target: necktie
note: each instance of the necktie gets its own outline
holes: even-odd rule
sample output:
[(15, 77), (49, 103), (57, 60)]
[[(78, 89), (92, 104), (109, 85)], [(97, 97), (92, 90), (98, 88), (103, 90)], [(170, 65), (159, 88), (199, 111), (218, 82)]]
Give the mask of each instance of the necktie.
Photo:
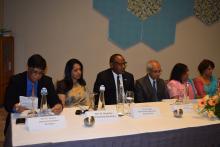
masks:
[(156, 84), (156, 80), (154, 80), (153, 83), (153, 89), (155, 100), (156, 102), (157, 100), (157, 93)]
[(120, 89), (120, 78), (118, 74), (117, 79), (117, 91), (119, 97)]
[(32, 95), (34, 98), (35, 94), (35, 90), (34, 83), (32, 83)]

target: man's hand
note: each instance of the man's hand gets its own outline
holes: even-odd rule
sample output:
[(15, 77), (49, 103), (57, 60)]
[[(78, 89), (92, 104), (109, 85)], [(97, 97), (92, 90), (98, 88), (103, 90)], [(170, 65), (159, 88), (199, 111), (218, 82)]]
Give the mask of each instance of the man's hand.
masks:
[(52, 108), (52, 112), (56, 114), (58, 114), (62, 112), (63, 108), (61, 104), (57, 104)]
[(19, 113), (24, 112), (22, 111), (29, 110), (27, 108), (22, 106), (18, 103), (17, 102), (14, 106), (14, 110)]

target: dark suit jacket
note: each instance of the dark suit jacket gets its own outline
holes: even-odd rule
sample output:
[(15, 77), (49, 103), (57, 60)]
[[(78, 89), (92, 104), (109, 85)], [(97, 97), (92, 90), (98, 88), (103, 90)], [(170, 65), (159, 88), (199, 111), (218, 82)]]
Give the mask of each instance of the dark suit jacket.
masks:
[[(152, 102), (156, 101), (156, 99), (153, 92), (153, 88), (152, 86), (149, 78), (147, 74), (146, 76), (142, 77), (142, 78), (137, 80), (135, 86), (135, 102)], [(169, 98), (169, 96), (166, 84), (163, 79), (158, 79), (157, 82), (157, 100), (160, 101), (160, 100)]]
[[(19, 96), (26, 96), (27, 80), (27, 72), (22, 72), (24, 73), (20, 73), (11, 77), (8, 87), (6, 89), (5, 99), (4, 104), (5, 108), (9, 113), (9, 115), (6, 122), (6, 128), (9, 123), (10, 119), (10, 113), (13, 112), (13, 106), (17, 103), (19, 103)], [(47, 102), (48, 104), (51, 108), (56, 104), (61, 102), (58, 97), (55, 91), (54, 86), (52, 80), (53, 79), (49, 77), (44, 75), (38, 82), (38, 89), (37, 93), (38, 101), (38, 107), (40, 107), (41, 100), (41, 96), (40, 92), (42, 88), (43, 87), (47, 88), (48, 93), (47, 98)]]
[[(96, 104), (98, 103), (99, 89), (101, 85), (104, 85), (105, 87), (105, 104), (108, 105), (112, 104), (116, 104), (116, 87), (114, 79), (114, 76), (111, 69), (107, 69), (99, 73), (98, 74), (94, 85), (93, 92), (98, 93), (95, 98), (96, 98)], [(123, 79), (124, 91), (134, 91), (134, 78), (132, 74), (127, 72), (124, 72), (122, 75)]]

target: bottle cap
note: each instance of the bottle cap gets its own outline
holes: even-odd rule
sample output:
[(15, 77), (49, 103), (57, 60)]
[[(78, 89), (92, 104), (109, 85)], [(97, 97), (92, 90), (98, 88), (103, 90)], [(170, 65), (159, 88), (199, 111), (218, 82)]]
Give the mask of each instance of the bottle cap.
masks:
[(105, 91), (105, 86), (103, 85), (100, 86), (100, 91)]
[(41, 95), (47, 95), (48, 93), (46, 88), (44, 86), (41, 90)]

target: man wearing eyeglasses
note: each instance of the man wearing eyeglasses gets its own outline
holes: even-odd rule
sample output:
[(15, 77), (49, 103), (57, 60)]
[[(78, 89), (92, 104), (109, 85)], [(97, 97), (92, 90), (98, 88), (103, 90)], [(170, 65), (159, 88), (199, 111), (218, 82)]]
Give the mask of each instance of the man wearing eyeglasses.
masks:
[(62, 111), (63, 107), (55, 91), (53, 83), (51, 78), (45, 75), (46, 63), (45, 59), (41, 56), (37, 54), (33, 54), (28, 60), (27, 65), (27, 71), (18, 74), (11, 77), (9, 84), (6, 90), (5, 99), (4, 105), (6, 110), (9, 112), (6, 122), (5, 133), (10, 121), (10, 113), (20, 113), (28, 109), (23, 106), (20, 105), (19, 101), (19, 97), (22, 96), (26, 96), (28, 97), (33, 96), (38, 98), (38, 107), (40, 107), (41, 100), (41, 96), (40, 92), (43, 87), (47, 88), (48, 93), (47, 98), (47, 102), (52, 111), (56, 114), (58, 114)]
[(136, 81), (135, 88), (135, 102), (149, 102), (162, 101), (160, 100), (169, 98), (169, 94), (168, 93), (166, 84), (164, 80), (160, 78), (161, 72), (162, 72), (161, 67), (159, 62), (155, 60), (151, 60), (147, 62), (147, 75)]
[[(124, 88), (124, 93), (126, 93), (126, 91), (134, 91), (134, 78), (132, 74), (125, 71), (126, 65), (127, 63), (122, 55), (118, 54), (115, 54), (110, 57), (109, 65), (110, 63), (110, 68), (99, 73), (98, 73), (94, 86), (93, 90), (95, 93), (99, 93), (99, 89), (101, 85), (104, 85), (105, 87), (105, 104), (109, 105), (112, 104), (116, 104), (117, 102), (118, 93), (120, 84), (122, 84)], [(96, 105), (98, 102), (98, 95), (96, 95)]]

